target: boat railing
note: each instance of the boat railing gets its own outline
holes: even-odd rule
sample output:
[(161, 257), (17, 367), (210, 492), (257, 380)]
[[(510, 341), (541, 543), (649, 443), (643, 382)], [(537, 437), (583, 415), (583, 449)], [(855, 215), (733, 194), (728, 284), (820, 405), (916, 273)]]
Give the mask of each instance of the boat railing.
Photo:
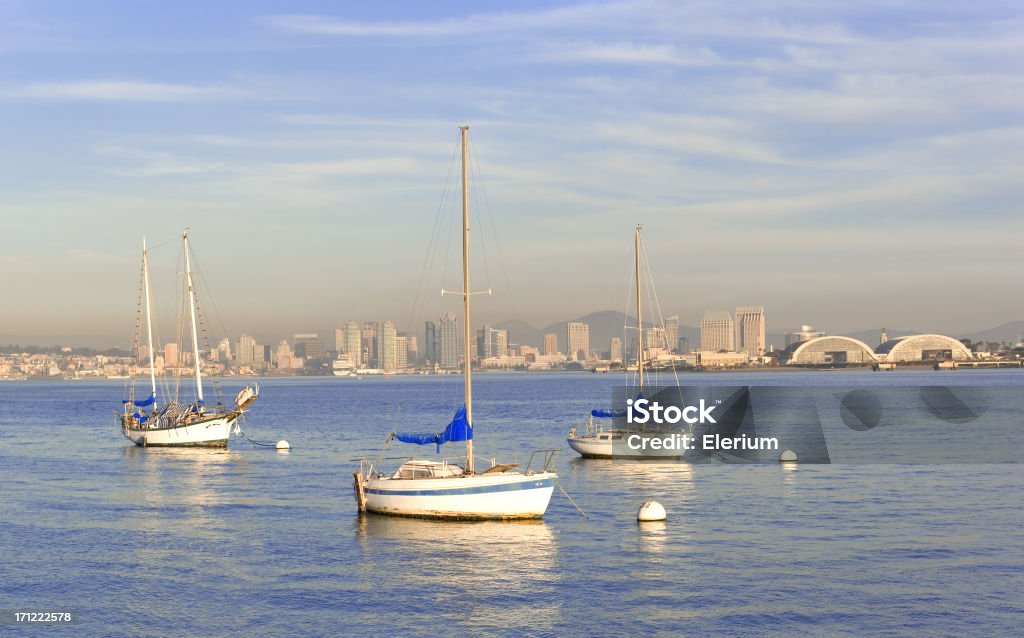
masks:
[[(527, 464), (524, 470), (524, 474), (529, 475), (535, 473), (546, 472), (550, 472), (554, 471), (554, 462), (560, 451), (559, 449), (543, 449), (533, 451), (530, 456)], [(535, 459), (539, 454), (542, 462), (542, 469), (534, 470), (532, 469)]]

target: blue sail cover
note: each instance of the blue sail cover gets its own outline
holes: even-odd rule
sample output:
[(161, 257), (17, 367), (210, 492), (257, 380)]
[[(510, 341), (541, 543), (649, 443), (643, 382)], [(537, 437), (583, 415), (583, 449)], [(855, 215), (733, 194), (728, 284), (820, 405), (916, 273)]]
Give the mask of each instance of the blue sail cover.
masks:
[(466, 419), (466, 409), (463, 405), (456, 413), (454, 418), (442, 433), (430, 434), (402, 433), (396, 433), (396, 437), (399, 441), (421, 445), (433, 443), (437, 445), (437, 452), (440, 453), (440, 445), (447, 442), (454, 442), (472, 440), (473, 436), (472, 427)]
[(618, 418), (626, 416), (626, 410), (617, 411), (613, 410), (593, 409), (591, 413), (593, 417), (602, 418)]
[(151, 394), (147, 399), (141, 401), (129, 400), (123, 400), (122, 403), (125, 404), (132, 404), (139, 407), (143, 407), (151, 405), (155, 403), (156, 399), (155, 395)]

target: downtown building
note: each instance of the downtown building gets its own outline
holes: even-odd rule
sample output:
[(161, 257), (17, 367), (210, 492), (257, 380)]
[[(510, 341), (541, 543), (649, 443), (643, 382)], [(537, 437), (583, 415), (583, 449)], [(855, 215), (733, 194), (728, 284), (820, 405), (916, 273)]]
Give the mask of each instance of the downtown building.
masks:
[(589, 325), (581, 322), (568, 322), (567, 329), (568, 359), (574, 361), (586, 361), (590, 359), (589, 333)]
[(449, 312), (440, 317), (438, 351), (438, 363), (440, 368), (444, 369), (457, 370), (460, 366), (459, 348), (460, 340), (457, 318)]
[(735, 317), (735, 351), (743, 352), (752, 358), (763, 355), (766, 349), (765, 324), (765, 313), (763, 306), (737, 307)]
[(735, 326), (732, 316), (726, 311), (707, 311), (700, 325), (701, 350), (710, 352), (727, 351), (731, 352), (735, 350)]

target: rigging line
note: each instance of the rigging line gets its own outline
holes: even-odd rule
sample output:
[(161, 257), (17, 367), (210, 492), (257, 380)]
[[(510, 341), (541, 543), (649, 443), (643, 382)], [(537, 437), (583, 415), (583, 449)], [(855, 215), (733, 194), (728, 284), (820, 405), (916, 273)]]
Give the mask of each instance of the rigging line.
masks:
[[(238, 433), (244, 438), (254, 445), (264, 447), (276, 447), (276, 442), (261, 442), (250, 438), (239, 425), (238, 429)], [(244, 413), (239, 415), (239, 420), (245, 423)], [(238, 425), (237, 421), (235, 425)]]
[[(654, 295), (654, 299), (662, 329), (662, 337), (666, 350), (671, 351), (671, 345), (667, 343), (667, 334), (665, 328), (665, 323), (650, 268), (647, 252), (645, 247), (641, 242), (641, 253), (644, 265), (647, 271), (648, 277), (650, 281), (650, 288)], [(671, 367), (676, 386), (679, 385), (678, 373), (674, 362)]]
[(556, 479), (555, 484), (559, 489), (562, 493), (585, 518), (589, 521), (589, 517), (586, 512), (579, 507), (579, 506), (566, 491)]
[(447, 196), (449, 192), (457, 154), (457, 148), (453, 148), (447, 176), (442, 187), (441, 198), (435, 216), (434, 222), (420, 274), (413, 303), (406, 326), (406, 333), (412, 333), (412, 322), (418, 310), (422, 309), (425, 304), (425, 285), (424, 280), (429, 278), (427, 273), (433, 271), (433, 265), (436, 261), (439, 239), (441, 233), (443, 213)]
[[(485, 182), (482, 178), (482, 170), (474, 154), (472, 167), (475, 171), (476, 177), (476, 181), (479, 190), (484, 202), (484, 211), (490, 226), (495, 248), (498, 254), (499, 262), (502, 271), (505, 288), (504, 292), (508, 299), (514, 317), (518, 317), (519, 315), (509, 278), (496, 228), (495, 217), (491, 210)], [(478, 218), (482, 218), (478, 214)]]

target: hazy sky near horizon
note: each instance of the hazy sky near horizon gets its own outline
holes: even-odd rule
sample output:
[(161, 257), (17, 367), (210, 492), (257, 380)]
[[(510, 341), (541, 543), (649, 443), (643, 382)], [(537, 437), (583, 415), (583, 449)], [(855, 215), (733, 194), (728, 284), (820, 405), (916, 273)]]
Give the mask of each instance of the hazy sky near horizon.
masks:
[[(469, 124), (482, 183), (483, 235), (497, 236), (504, 268), (491, 264), (487, 278), (498, 299), (481, 304), (480, 321), (520, 318), (539, 326), (603, 309), (624, 310), (632, 228), (641, 222), (662, 310), (696, 326), (705, 310), (764, 304), (773, 332), (809, 322), (834, 334), (880, 325), (959, 333), (1024, 318), (1021, 296), (1024, 181), (1024, 10), (1015, 2), (493, 2), (68, 2), (0, 0), (0, 186), (0, 268), (3, 334), (122, 334), (133, 327), (141, 237), (163, 244), (188, 225), (227, 332), (292, 334), (353, 320), (391, 320), (406, 329), (460, 124)], [(458, 303), (433, 291), (422, 313), (429, 318)]]

